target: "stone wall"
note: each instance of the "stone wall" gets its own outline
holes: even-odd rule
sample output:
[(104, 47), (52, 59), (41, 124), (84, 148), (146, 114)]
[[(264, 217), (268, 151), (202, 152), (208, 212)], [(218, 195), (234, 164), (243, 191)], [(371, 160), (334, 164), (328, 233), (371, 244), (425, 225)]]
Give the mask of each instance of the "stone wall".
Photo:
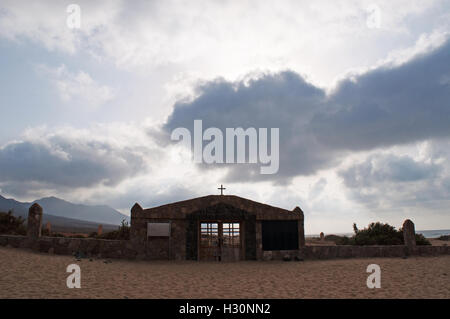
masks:
[(115, 240), (108, 240), (88, 238), (74, 238), (52, 237), (39, 237), (41, 238), (31, 240), (25, 236), (0, 235), (0, 246), (8, 246), (16, 248), (26, 248), (41, 252), (62, 255), (71, 255), (78, 252), (88, 257), (107, 258), (121, 258), (132, 259), (136, 258), (137, 254), (129, 241)]
[[(71, 255), (77, 252), (81, 252), (88, 257), (133, 259), (138, 258), (138, 253), (129, 240), (110, 240), (87, 238), (42, 237), (32, 240), (25, 236), (0, 235), (0, 246), (8, 246), (16, 248), (26, 248), (41, 252), (62, 255)], [(286, 255), (292, 260), (300, 258), (304, 260), (345, 258), (399, 257), (400, 258), (410, 255), (417, 256), (429, 256), (450, 255), (450, 246), (416, 246), (414, 250), (409, 250), (405, 245), (398, 245), (394, 246), (306, 246), (302, 247), (298, 250), (288, 250), (266, 251), (257, 259), (266, 260), (282, 260)], [(153, 259), (150, 250), (148, 255), (144, 256), (145, 259)]]
[(264, 251), (261, 257), (262, 260), (282, 260), (286, 255), (292, 260), (299, 259), (309, 260), (314, 259), (360, 258), (387, 257), (423, 256), (429, 256), (450, 255), (450, 246), (417, 246), (412, 250), (404, 245), (378, 246), (352, 246), (348, 245), (326, 246), (306, 246), (302, 247), (298, 250), (282, 251)]
[[(113, 258), (132, 259), (139, 258), (138, 253), (134, 248), (131, 241), (109, 240), (86, 238), (81, 239), (77, 238), (42, 237), (32, 240), (25, 236), (0, 235), (0, 246), (8, 246), (16, 248), (26, 248), (41, 252), (65, 255), (71, 255), (77, 252), (80, 252), (89, 257), (106, 258)], [(348, 258), (398, 257), (401, 258), (409, 255), (418, 256), (429, 256), (450, 255), (450, 246), (416, 246), (412, 251), (403, 245), (395, 245), (393, 246), (304, 246), (298, 250), (282, 251), (265, 251), (257, 257), (261, 260), (281, 260), (287, 255), (291, 260), (300, 259), (306, 260)], [(148, 255), (144, 259), (152, 259), (152, 256)]]
[[(414, 224), (409, 220), (405, 220), (404, 227), (405, 245), (389, 246), (304, 246), (304, 215), (300, 208), (296, 207), (290, 216), (294, 219), (299, 220), (299, 249), (286, 251), (262, 251), (261, 221), (256, 217), (263, 214), (257, 209), (247, 211), (245, 205), (239, 208), (233, 205), (219, 202), (211, 206), (206, 205), (199, 209), (184, 215), (183, 219), (150, 215), (142, 216), (143, 210), (137, 203), (132, 209), (131, 240), (108, 240), (88, 238), (41, 237), (42, 217), (42, 209), (37, 203), (30, 207), (29, 211), (27, 236), (0, 235), (0, 246), (9, 246), (17, 248), (26, 248), (41, 252), (65, 255), (70, 255), (78, 252), (88, 257), (109, 258), (144, 259), (173, 259), (177, 260), (192, 259), (197, 260), (198, 220), (212, 220), (232, 218), (243, 221), (244, 230), (242, 234), (245, 241), (245, 259), (272, 260), (291, 259), (289, 260), (376, 257), (402, 257), (410, 255), (425, 256), (450, 255), (450, 246), (416, 246)], [(171, 222), (171, 238), (160, 237), (147, 238), (147, 222)], [(241, 202), (248, 204), (248, 200), (229, 195), (228, 200)], [(277, 208), (271, 207), (275, 215), (270, 217), (278, 219)], [(217, 196), (208, 196), (207, 200), (216, 200)], [(256, 207), (265, 205), (249, 201)], [(197, 203), (204, 202), (196, 199), (188, 202)]]

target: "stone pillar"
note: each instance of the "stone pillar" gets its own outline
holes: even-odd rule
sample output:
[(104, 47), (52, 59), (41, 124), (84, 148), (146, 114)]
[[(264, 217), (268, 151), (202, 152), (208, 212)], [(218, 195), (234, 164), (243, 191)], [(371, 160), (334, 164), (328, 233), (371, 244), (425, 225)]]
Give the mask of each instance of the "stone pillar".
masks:
[[(131, 210), (130, 227), (130, 240), (137, 241), (141, 240), (140, 235), (141, 231), (140, 226), (138, 220), (142, 217), (141, 214), (143, 211), (142, 207), (137, 203), (135, 203)], [(146, 225), (145, 227), (145, 232), (146, 230)]]
[(143, 213), (144, 211), (141, 206), (137, 203), (131, 208), (131, 215), (130, 222), (131, 220), (130, 231), (130, 243), (137, 254), (136, 258), (141, 259), (146, 258), (146, 253), (147, 247), (146, 249), (147, 235), (147, 224), (143, 218)]
[(98, 227), (97, 235), (102, 235), (102, 231), (103, 227), (104, 226), (100, 225)]
[(302, 210), (297, 206), (293, 211), (295, 213), (299, 215), (298, 226), (299, 244), (299, 248), (305, 246), (305, 241), (304, 222), (304, 214)]
[(31, 239), (36, 239), (40, 237), (41, 235), (42, 221), (43, 211), (42, 207), (38, 204), (34, 203), (29, 209), (27, 224), (27, 236)]
[(403, 233), (404, 243), (408, 250), (414, 249), (416, 246), (415, 232), (415, 228), (414, 223), (410, 220), (408, 219), (404, 221), (403, 226)]

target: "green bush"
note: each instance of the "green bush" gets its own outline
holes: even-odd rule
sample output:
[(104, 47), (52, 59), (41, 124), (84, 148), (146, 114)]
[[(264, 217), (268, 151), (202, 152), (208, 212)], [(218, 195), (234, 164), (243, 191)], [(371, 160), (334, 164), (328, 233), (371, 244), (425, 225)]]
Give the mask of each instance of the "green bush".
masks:
[(130, 228), (129, 224), (126, 220), (122, 220), (122, 222), (118, 229), (118, 230), (105, 233), (101, 235), (99, 235), (96, 237), (102, 239), (117, 240), (129, 240), (130, 238)]
[[(356, 224), (353, 224), (353, 227), (355, 234), (348, 240), (349, 244), (358, 245), (404, 245), (403, 233), (402, 229), (398, 230), (388, 224), (378, 223), (371, 223), (368, 227), (361, 230), (357, 228)], [(431, 245), (429, 241), (421, 234), (416, 234), (415, 236), (417, 245)]]
[(0, 212), (0, 234), (22, 235), (26, 235), (26, 229), (24, 225), (23, 225), (25, 221), (22, 217), (16, 217), (12, 215), (12, 211), (11, 210), (7, 212), (9, 213)]
[(442, 235), (438, 238), (436, 239), (444, 241), (449, 241), (450, 239), (450, 235)]
[(327, 241), (331, 241), (335, 243), (337, 245), (349, 245), (353, 244), (351, 238), (350, 238), (346, 236), (341, 236), (330, 234), (332, 235), (327, 235), (323, 238)]
[(361, 230), (357, 230), (356, 224), (354, 224), (354, 229), (355, 233), (352, 238), (355, 245), (403, 245), (403, 233), (397, 230), (392, 226), (378, 222), (376, 223), (371, 223), (368, 227)]
[(419, 234), (415, 234), (416, 244), (417, 245), (431, 245), (431, 243), (423, 236), (425, 235)]
[(338, 245), (354, 245), (354, 239), (346, 236), (338, 236), (340, 237), (336, 239), (335, 244)]
[(98, 236), (97, 232), (94, 231), (94, 232), (89, 233), (88, 237), (91, 238), (97, 238)]

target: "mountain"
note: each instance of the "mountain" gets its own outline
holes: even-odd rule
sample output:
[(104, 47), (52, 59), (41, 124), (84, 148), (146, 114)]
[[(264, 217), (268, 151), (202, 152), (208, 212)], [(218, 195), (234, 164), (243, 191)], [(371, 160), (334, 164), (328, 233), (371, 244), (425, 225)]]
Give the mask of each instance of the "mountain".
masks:
[(37, 200), (30, 203), (17, 201), (13, 199), (7, 199), (0, 195), (0, 211), (7, 211), (11, 209), (13, 210), (15, 215), (20, 216), (27, 217), (29, 208), (33, 203), (37, 203), (44, 209), (44, 220), (49, 219), (45, 216), (61, 217), (57, 220), (62, 221), (61, 218), (72, 219), (93, 223), (119, 225), (123, 219), (129, 221), (129, 217), (108, 206), (103, 205), (99, 206), (93, 206), (78, 204), (74, 204), (64, 200), (54, 197), (48, 197)]
[(8, 210), (13, 210), (14, 214), (18, 216), (27, 217), (28, 213), (28, 209), (30, 205), (26, 203), (22, 203), (17, 201), (13, 199), (7, 199), (0, 195), (0, 211), (5, 212), (10, 211)]

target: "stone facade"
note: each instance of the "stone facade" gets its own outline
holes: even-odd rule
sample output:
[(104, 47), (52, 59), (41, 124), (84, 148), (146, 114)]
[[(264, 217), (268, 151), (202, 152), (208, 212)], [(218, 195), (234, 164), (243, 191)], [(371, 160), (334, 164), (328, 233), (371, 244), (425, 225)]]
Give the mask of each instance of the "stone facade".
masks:
[[(263, 259), (261, 221), (266, 220), (287, 220), (298, 221), (298, 247), (305, 246), (304, 227), (304, 216), (302, 210), (298, 207), (291, 211), (267, 205), (236, 196), (224, 195), (211, 195), (152, 208), (144, 209), (138, 204), (134, 205), (131, 211), (131, 240), (139, 255), (152, 259), (199, 260), (199, 222), (230, 221), (240, 222), (241, 226), (242, 245), (240, 255), (243, 260)], [(171, 237), (158, 238), (147, 237), (147, 223), (166, 222), (171, 223)]]
[[(292, 212), (233, 196), (209, 196), (144, 210), (137, 204), (133, 206), (132, 211), (131, 236), (130, 240), (107, 240), (88, 238), (41, 237), (42, 218), (43, 210), (37, 203), (30, 207), (27, 236), (0, 235), (0, 246), (31, 249), (37, 251), (53, 254), (69, 255), (79, 253), (90, 257), (107, 258), (193, 260), (198, 260), (198, 229), (200, 221), (232, 220), (239, 220), (242, 226), (241, 233), (243, 245), (242, 250), (242, 259), (251, 260), (290, 260), (377, 257), (404, 257), (410, 255), (427, 256), (450, 255), (450, 246), (416, 246), (414, 225), (411, 220), (406, 220), (403, 226), (405, 245), (387, 246), (305, 246), (303, 213), (298, 206)], [(268, 220), (288, 220), (297, 221), (299, 242), (298, 249), (292, 250), (263, 250), (261, 223)], [(158, 222), (171, 223), (171, 233), (169, 237), (161, 237), (147, 238), (147, 222)]]

